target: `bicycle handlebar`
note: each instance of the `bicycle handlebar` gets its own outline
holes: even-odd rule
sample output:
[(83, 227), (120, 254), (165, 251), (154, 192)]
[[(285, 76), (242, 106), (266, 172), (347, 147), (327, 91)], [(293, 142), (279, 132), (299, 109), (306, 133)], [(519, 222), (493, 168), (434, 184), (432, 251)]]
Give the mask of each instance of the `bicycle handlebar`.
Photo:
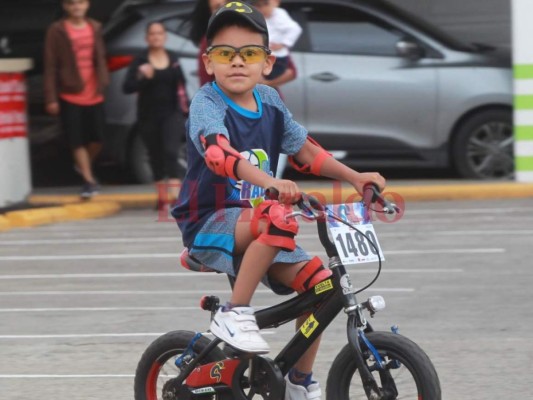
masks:
[[(384, 213), (389, 214), (400, 213), (401, 209), (395, 204), (384, 198), (380, 191), (378, 186), (372, 183), (369, 183), (363, 186), (363, 193), (362, 200), (366, 208), (369, 208), (371, 204), (376, 203), (382, 206)], [(321, 213), (325, 211), (325, 206), (314, 196), (301, 192), (300, 195), (300, 199), (293, 204), (297, 205), (300, 209), (304, 209)], [(279, 193), (277, 189), (272, 187), (266, 189), (265, 194), (266, 197), (271, 200), (278, 200)]]

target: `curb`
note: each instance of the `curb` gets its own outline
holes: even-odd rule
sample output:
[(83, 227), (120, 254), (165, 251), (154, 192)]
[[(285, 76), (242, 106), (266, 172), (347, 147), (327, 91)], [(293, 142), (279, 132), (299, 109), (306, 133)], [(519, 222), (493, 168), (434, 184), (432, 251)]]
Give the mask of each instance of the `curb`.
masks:
[(119, 202), (105, 201), (93, 202), (73, 204), (68, 204), (62, 207), (46, 207), (42, 208), (9, 212), (0, 217), (0, 231), (5, 231), (14, 228), (29, 227), (68, 221), (98, 218), (108, 216), (117, 213), (122, 208)]
[[(114, 214), (123, 209), (154, 208), (158, 196), (154, 193), (127, 193), (125, 194), (101, 194), (87, 202), (80, 203), (77, 195), (32, 195), (29, 200), (31, 204), (59, 204), (63, 206), (11, 212), (0, 217), (0, 232), (16, 227), (23, 227), (40, 225), (66, 221), (99, 218)], [(405, 184), (391, 184), (383, 193), (397, 202), (416, 201), (430, 201), (526, 198), (533, 198), (533, 183), (501, 182), (482, 183), (420, 184), (411, 185)], [(358, 201), (359, 197), (351, 187), (328, 183), (323, 185), (309, 184), (302, 184), (301, 187), (305, 192), (319, 196), (321, 201), (336, 203)]]
[[(398, 184), (392, 184), (386, 188), (384, 193), (394, 197), (399, 196), (405, 201), (467, 200), (484, 199), (533, 198), (533, 183), (501, 182), (488, 182), (490, 183), (440, 184), (436, 185), (432, 184), (411, 186)], [(123, 209), (142, 208), (153, 208), (158, 198), (155, 193), (133, 193), (129, 194), (100, 194), (89, 202), (80, 204), (96, 204), (104, 202), (117, 202)], [(348, 199), (354, 200), (359, 198), (351, 187), (331, 184), (319, 186), (301, 184), (301, 189), (307, 193), (319, 195), (328, 202), (342, 202)], [(65, 205), (70, 204), (79, 204), (79, 197), (72, 195), (32, 195), (29, 202), (35, 204), (52, 203)]]
[[(439, 185), (417, 185), (413, 186), (399, 185), (392, 184), (385, 189), (384, 194), (396, 200), (409, 201), (433, 201), (494, 199), (527, 198), (533, 198), (533, 183), (521, 183), (509, 182), (505, 183), (497, 182), (492, 183), (478, 183)], [(342, 186), (337, 186), (332, 188), (326, 187), (305, 187), (306, 193), (319, 194), (328, 202), (333, 203), (339, 203), (360, 199), (359, 195), (355, 194), (353, 188)]]

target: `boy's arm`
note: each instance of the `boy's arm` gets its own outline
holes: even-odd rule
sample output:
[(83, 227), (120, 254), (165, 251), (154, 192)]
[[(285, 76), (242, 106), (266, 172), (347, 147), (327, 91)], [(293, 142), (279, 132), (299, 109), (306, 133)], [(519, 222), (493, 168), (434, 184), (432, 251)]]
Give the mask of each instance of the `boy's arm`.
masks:
[(328, 177), (340, 181), (350, 183), (361, 195), (363, 192), (363, 186), (368, 183), (375, 183), (382, 190), (386, 184), (385, 180), (380, 174), (376, 172), (360, 173), (350, 168), (338, 161), (323, 149), (308, 139), (301, 149), (293, 156), (299, 164), (312, 166), (320, 159), (321, 164), (317, 166), (313, 172), (316, 175)]
[(299, 190), (296, 184), (289, 180), (279, 180), (266, 173), (253, 165), (247, 160), (235, 149), (230, 144), (226, 137), (222, 134), (216, 135), (211, 134), (207, 138), (203, 137), (202, 142), (205, 148), (205, 161), (210, 170), (219, 176), (228, 177), (237, 180), (244, 180), (252, 184), (266, 189), (273, 187), (279, 192), (279, 201), (289, 203), (296, 201), (299, 195)]

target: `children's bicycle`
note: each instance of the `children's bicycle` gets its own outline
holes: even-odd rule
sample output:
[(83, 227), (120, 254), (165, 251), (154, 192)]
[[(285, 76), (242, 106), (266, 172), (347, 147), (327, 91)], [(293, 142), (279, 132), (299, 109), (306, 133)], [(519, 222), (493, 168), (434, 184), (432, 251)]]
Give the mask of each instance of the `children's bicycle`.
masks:
[[(362, 202), (335, 207), (322, 205), (316, 198), (302, 193), (298, 206), (288, 217), (316, 221), (319, 238), (329, 258), (330, 277), (317, 284), (311, 289), (279, 304), (255, 312), (259, 329), (275, 328), (304, 315), (309, 316), (292, 338), (274, 359), (258, 355), (246, 354), (227, 346), (221, 348), (222, 340), (207, 338), (204, 333), (181, 330), (169, 332), (156, 339), (145, 351), (137, 367), (134, 384), (135, 400), (187, 400), (191, 399), (236, 400), (256, 399), (283, 400), (285, 391), (285, 376), (301, 356), (329, 325), (342, 310), (347, 317), (347, 342), (333, 361), (326, 381), (326, 400), (366, 399), (379, 400), (405, 399), (422, 400), (441, 400), (441, 392), (439, 378), (431, 361), (418, 345), (398, 333), (394, 325), (389, 332), (374, 331), (365, 316), (365, 312), (372, 316), (386, 306), (381, 296), (373, 296), (362, 302), (357, 301), (356, 294), (372, 285), (378, 278), (383, 257), (369, 217), (373, 204), (377, 204), (380, 212), (391, 214), (400, 212), (398, 207), (384, 198), (374, 186), (366, 185)], [(353, 287), (346, 266), (358, 260), (377, 260), (379, 266), (375, 279), (357, 292)], [(181, 258), (183, 266), (195, 271), (211, 271), (184, 251)], [(217, 296), (203, 296), (201, 308), (211, 312), (211, 318), (220, 305)], [(272, 197), (273, 190), (266, 192)]]

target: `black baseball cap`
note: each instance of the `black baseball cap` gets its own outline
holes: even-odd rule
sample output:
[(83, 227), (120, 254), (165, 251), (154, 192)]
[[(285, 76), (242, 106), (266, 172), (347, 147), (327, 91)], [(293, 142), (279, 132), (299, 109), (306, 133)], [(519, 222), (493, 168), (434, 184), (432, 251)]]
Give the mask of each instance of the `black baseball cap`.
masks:
[(211, 17), (208, 23), (206, 36), (208, 41), (212, 39), (214, 35), (222, 25), (228, 21), (239, 20), (245, 21), (251, 28), (260, 33), (265, 35), (268, 44), (268, 28), (263, 14), (251, 5), (243, 2), (229, 2), (216, 11)]

